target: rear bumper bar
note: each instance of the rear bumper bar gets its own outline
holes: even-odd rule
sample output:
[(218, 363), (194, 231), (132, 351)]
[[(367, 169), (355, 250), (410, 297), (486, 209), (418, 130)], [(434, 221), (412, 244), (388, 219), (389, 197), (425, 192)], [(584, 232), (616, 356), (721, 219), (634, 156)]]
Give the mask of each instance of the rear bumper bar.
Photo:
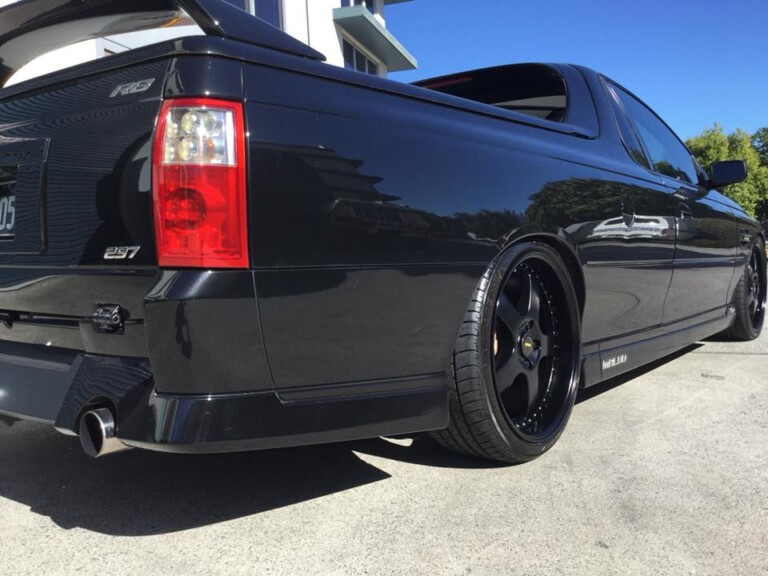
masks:
[(444, 376), (437, 374), (403, 380), (314, 389), (310, 395), (296, 390), (282, 398), (273, 391), (266, 391), (205, 395), (170, 395), (157, 393), (148, 360), (73, 353), (0, 342), (0, 415), (53, 423), (60, 432), (75, 434), (80, 416), (87, 408), (102, 405), (109, 406), (115, 411), (118, 439), (129, 446), (169, 452), (192, 453), (236, 451), (341, 441), (443, 428), (447, 425), (447, 391)]

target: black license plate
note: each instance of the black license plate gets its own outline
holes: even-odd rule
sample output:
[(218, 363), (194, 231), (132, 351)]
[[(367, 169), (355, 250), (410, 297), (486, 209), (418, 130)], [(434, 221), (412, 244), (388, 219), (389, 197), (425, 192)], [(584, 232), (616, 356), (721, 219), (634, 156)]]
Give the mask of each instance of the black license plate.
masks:
[(0, 168), (0, 240), (14, 239), (15, 233), (16, 213), (15, 202), (16, 169), (8, 168)]

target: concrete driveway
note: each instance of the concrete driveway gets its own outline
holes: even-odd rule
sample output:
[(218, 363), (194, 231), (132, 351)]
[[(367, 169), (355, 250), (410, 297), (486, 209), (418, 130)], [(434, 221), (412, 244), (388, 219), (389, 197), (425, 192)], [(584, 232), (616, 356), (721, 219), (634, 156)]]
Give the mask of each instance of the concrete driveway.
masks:
[(374, 440), (340, 445), (242, 454), (189, 457), (130, 451), (95, 461), (82, 456), (77, 439), (61, 436), (48, 427), (28, 422), (0, 430), (0, 566), (3, 574), (209, 575), (314, 574), (545, 575), (568, 574), (768, 575), (768, 335), (759, 340), (748, 344), (706, 342), (642, 372), (582, 394), (566, 432), (554, 449), (533, 463), (515, 467), (497, 466), (447, 454), (426, 440)]

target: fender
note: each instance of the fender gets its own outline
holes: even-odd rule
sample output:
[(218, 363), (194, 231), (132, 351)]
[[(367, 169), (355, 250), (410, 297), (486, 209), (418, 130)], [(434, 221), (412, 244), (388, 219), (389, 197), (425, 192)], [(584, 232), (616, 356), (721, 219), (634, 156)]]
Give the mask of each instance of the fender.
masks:
[(557, 227), (543, 227), (533, 224), (527, 224), (511, 231), (499, 240), (500, 252), (516, 242), (533, 240), (546, 243), (557, 250), (569, 268), (579, 304), (580, 316), (584, 313), (586, 294), (585, 281), (582, 268), (583, 264), (578, 254), (578, 247), (573, 238), (564, 229)]

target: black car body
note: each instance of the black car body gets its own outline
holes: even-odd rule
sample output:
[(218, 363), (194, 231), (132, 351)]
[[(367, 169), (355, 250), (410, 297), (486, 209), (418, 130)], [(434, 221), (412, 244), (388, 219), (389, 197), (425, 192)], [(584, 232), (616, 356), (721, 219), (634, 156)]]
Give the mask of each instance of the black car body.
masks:
[[(207, 34), (161, 43), (64, 70), (0, 90), (0, 201), (14, 204), (14, 222), (0, 241), (0, 416), (49, 422), (65, 434), (92, 433), (95, 453), (111, 437), (128, 446), (175, 452), (227, 451), (304, 444), (446, 428), (456, 409), (448, 371), (474, 295), (491, 270), (512, 273), (498, 266), (504, 255), (526, 247), (543, 247), (552, 279), (538, 271), (548, 304), (572, 308), (574, 336), (552, 348), (578, 359), (562, 403), (571, 403), (575, 381), (587, 387), (734, 326), (739, 282), (752, 269), (756, 275), (752, 329), (760, 331), (765, 299), (765, 259), (749, 264), (764, 241), (760, 225), (714, 187), (743, 178), (743, 165), (720, 164), (707, 176), (664, 124), (622, 87), (590, 69), (571, 65), (518, 65), (463, 73), (410, 86), (326, 65), (318, 53), (218, 0), (57, 2), (27, 0), (0, 11), (0, 76), (6, 78), (34, 55), (28, 43), (55, 28), (69, 42), (122, 30), (142, 19), (155, 26), (185, 10)], [(184, 157), (202, 158), (195, 142), (210, 146), (219, 171), (191, 177), (179, 167)], [(545, 351), (543, 334), (519, 334), (511, 352), (535, 365), (532, 349)], [(504, 346), (495, 331), (473, 363), (486, 364)], [(219, 140), (185, 141), (184, 123), (201, 135), (207, 121)], [(219, 242), (203, 256), (184, 251)], [(458, 431), (446, 443), (462, 449)], [(207, 230), (191, 237), (188, 230), (199, 225)], [(535, 433), (520, 438), (535, 445)]]

